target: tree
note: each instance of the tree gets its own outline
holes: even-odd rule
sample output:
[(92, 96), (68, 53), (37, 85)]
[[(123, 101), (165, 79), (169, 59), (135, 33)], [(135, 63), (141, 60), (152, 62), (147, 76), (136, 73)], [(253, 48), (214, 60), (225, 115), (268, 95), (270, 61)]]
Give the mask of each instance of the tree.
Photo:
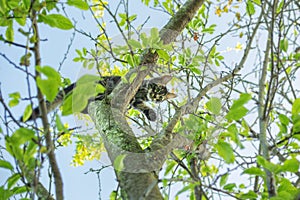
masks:
[[(111, 193), (111, 199), (162, 199), (187, 197), (193, 199), (300, 199), (299, 144), (300, 121), (299, 76), (300, 57), (299, 32), (300, 4), (295, 0), (270, 1), (251, 0), (245, 1), (202, 1), (198, 0), (176, 1), (141, 0), (144, 6), (160, 12), (162, 16), (168, 16), (162, 28), (155, 27), (144, 33), (149, 17), (144, 21), (139, 21), (139, 15), (130, 13), (131, 2), (123, 0), (118, 2), (71, 0), (65, 1), (0, 1), (1, 42), (7, 45), (17, 53), (22, 49), (20, 56), (15, 61), (0, 50), (1, 58), (11, 67), (24, 74), (28, 92), (24, 97), (19, 91), (3, 93), (0, 89), (0, 100), (3, 112), (1, 130), (2, 136), (0, 167), (6, 169), (11, 175), (0, 188), (1, 199), (18, 198), (64, 199), (63, 181), (55, 151), (73, 140), (77, 141), (73, 163), (80, 166), (86, 160), (99, 158), (100, 152), (106, 150), (110, 158), (120, 187)], [(51, 66), (44, 62), (41, 45), (48, 36), (39, 34), (45, 25), (63, 30), (72, 30), (89, 39), (94, 45), (90, 50), (86, 45), (76, 50), (77, 56), (72, 60), (88, 69), (94, 69), (96, 75), (84, 75), (77, 81), (84, 84), (64, 99), (61, 110), (48, 115), (47, 104), (54, 102), (60, 90), (70, 84), (68, 77), (63, 77), (59, 71), (65, 65)], [(170, 74), (174, 77), (171, 83), (178, 97), (161, 105), (158, 110), (159, 118), (155, 123), (151, 123), (136, 110), (127, 108), (145, 78)], [(75, 126), (70, 128), (64, 122), (62, 116), (79, 113), (87, 104), (90, 117), (98, 130), (89, 135), (82, 133), (74, 134)], [(87, 102), (97, 91), (106, 89), (100, 85), (90, 89), (95, 81), (104, 75), (122, 75), (122, 80), (103, 101)], [(98, 29), (97, 36), (79, 28), (75, 16), (70, 14), (74, 8), (90, 13)], [(40, 176), (48, 162), (51, 170), (48, 183), (41, 182)], [(32, 121), (26, 121), (32, 114), (36, 102), (39, 107), (41, 117)], [(116, 43), (110, 35), (117, 33), (109, 29), (113, 24), (124, 43)], [(26, 104), (22, 119), (18, 120), (15, 108), (20, 104)], [(65, 54), (66, 59), (75, 36), (73, 36)], [(8, 83), (1, 81), (1, 87), (6, 88)], [(142, 137), (137, 136), (137, 129), (141, 129)], [(98, 173), (102, 170), (101, 165), (98, 170), (90, 170)], [(56, 189), (52, 197), (51, 185)]]

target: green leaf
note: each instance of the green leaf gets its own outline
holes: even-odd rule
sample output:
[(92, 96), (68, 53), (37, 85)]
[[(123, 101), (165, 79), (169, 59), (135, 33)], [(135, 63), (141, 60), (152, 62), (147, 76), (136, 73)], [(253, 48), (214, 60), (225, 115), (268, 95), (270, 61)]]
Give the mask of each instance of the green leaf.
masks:
[(219, 98), (213, 97), (206, 103), (206, 105), (207, 109), (213, 113), (213, 114), (218, 115), (220, 113), (222, 106), (221, 100)]
[(39, 14), (39, 20), (52, 27), (55, 27), (64, 30), (68, 30), (73, 28), (73, 25), (71, 21), (67, 18), (62, 15), (58, 14), (53, 14), (45, 15), (41, 14), (40, 16)]
[(20, 93), (18, 92), (13, 92), (15, 93), (10, 93), (9, 96), (11, 98), (20, 99), (21, 97)]
[(19, 8), (19, 1), (14, 0), (11, 0), (7, 1), (7, 3), (8, 7), (12, 10), (17, 8), (18, 6)]
[(288, 48), (288, 40), (289, 39), (285, 38), (284, 39), (280, 41), (280, 49), (284, 51), (285, 52), (287, 52)]
[(159, 32), (157, 28), (152, 28), (150, 31), (150, 38), (153, 40), (157, 40), (159, 37)]
[(135, 49), (142, 49), (142, 46), (139, 41), (131, 39), (129, 41), (128, 39), (128, 44)]
[(289, 119), (286, 115), (280, 114), (279, 115), (279, 119), (282, 124), (287, 126), (289, 123)]
[(30, 8), (31, 1), (29, 0), (22, 0), (24, 6), (26, 10)]
[(119, 17), (125, 20), (126, 20), (127, 16), (125, 13), (119, 13), (119, 15), (118, 13)]
[[(28, 192), (28, 187), (26, 186), (22, 186), (20, 187), (14, 187), (12, 190), (14, 194), (19, 194), (23, 193)], [(23, 199), (19, 199), (22, 200), (31, 200), (27, 198), (21, 198)]]
[(13, 107), (19, 104), (19, 100), (17, 99), (11, 99), (8, 104), (10, 106), (8, 107)]
[(240, 93), (240, 98), (236, 100), (234, 100), (233, 104), (230, 109), (226, 116), (226, 119), (231, 120), (238, 120), (245, 116), (247, 114), (248, 110), (243, 105), (247, 103), (251, 98), (251, 95), (247, 93), (242, 93), (241, 95)]
[(80, 112), (85, 109), (88, 103), (88, 100), (105, 90), (104, 86), (101, 87), (99, 83), (99, 76), (91, 75), (83, 75), (77, 82), (76, 86), (73, 90), (72, 94), (67, 96), (63, 103), (62, 108), (63, 106), (62, 113), (64, 115), (68, 115), (76, 112)]
[(7, 0), (0, 0), (0, 14), (2, 14), (4, 16), (7, 10)]
[(222, 175), (220, 181), (219, 186), (220, 184), (220, 187), (224, 186), (227, 182), (229, 175), (229, 173), (225, 173), (227, 174)]
[(240, 95), (239, 99), (235, 100), (234, 101), (232, 106), (231, 109), (234, 109), (239, 108), (245, 104), (251, 99), (251, 95), (247, 93), (244, 93), (240, 94)]
[(292, 172), (294, 173), (298, 171), (299, 167), (299, 161), (295, 158), (291, 158), (293, 159), (286, 160), (282, 166), (280, 167), (280, 171), (285, 171)]
[(236, 184), (234, 183), (230, 183), (226, 185), (222, 188), (229, 191), (233, 191), (231, 190), (236, 187)]
[(183, 187), (180, 191), (177, 192), (175, 196), (177, 196), (189, 190), (192, 190), (195, 186), (195, 184), (188, 184), (188, 185)]
[(296, 115), (300, 114), (300, 98), (299, 98), (295, 99), (295, 100), (292, 106), (292, 115)]
[(244, 147), (241, 142), (239, 136), (239, 131), (236, 125), (237, 124), (231, 124), (227, 129), (231, 137), (232, 141), (234, 141), (240, 148), (244, 148)]
[(56, 115), (56, 120), (55, 118), (56, 126), (58, 131), (66, 131), (67, 130), (61, 121), (60, 117), (58, 116), (60, 115)]
[(277, 190), (278, 192), (278, 196), (282, 196), (283, 197), (284, 192), (286, 192), (289, 194), (284, 194), (288, 197), (283, 199), (297, 199), (299, 198), (295, 198), (298, 192), (299, 195), (300, 190), (296, 190), (298, 189), (292, 184), (291, 180), (282, 177), (280, 180), (279, 182), (278, 180), (279, 186)]
[(161, 49), (158, 49), (156, 52), (158, 53), (159, 57), (165, 60), (166, 61), (168, 61), (170, 58), (169, 54), (165, 51)]
[(261, 4), (261, 0), (253, 0), (254, 3), (260, 6)]
[(64, 100), (62, 106), (62, 115), (65, 116), (72, 114), (73, 114), (73, 95), (68, 95)]
[[(24, 151), (24, 147), (20, 146), (26, 143), (29, 144), (28, 147), (31, 144), (35, 144), (33, 145), (37, 146), (36, 144), (32, 142), (32, 140), (36, 140), (35, 132), (33, 130), (25, 128), (21, 128), (17, 130), (9, 137), (6, 137), (6, 148), (9, 153), (15, 158), (18, 160), (20, 160), (25, 161), (25, 163), (28, 167), (28, 162), (27, 164), (26, 159), (28, 159), (28, 156), (26, 156), (26, 152), (28, 148), (27, 147), (25, 153)], [(34, 157), (33, 159), (33, 165), (34, 163)]]
[(11, 163), (9, 162), (4, 160), (0, 160), (0, 168), (8, 169), (12, 171), (13, 171), (13, 167)]
[(247, 174), (252, 175), (263, 177), (265, 175), (264, 170), (263, 172), (260, 168), (256, 167), (251, 167), (249, 168), (244, 170), (243, 173), (243, 174)]
[(231, 145), (226, 142), (219, 140), (217, 144), (215, 146), (219, 155), (223, 158), (226, 163), (233, 163), (235, 159), (235, 158), (232, 147), (231, 146)]
[(30, 141), (35, 138), (35, 132), (33, 130), (25, 128), (21, 128), (17, 130), (11, 135), (10, 140), (14, 145), (19, 146), (22, 144), (26, 143), (26, 142)]
[(242, 199), (257, 199), (258, 195), (253, 191), (250, 190), (250, 191), (246, 193), (241, 195), (239, 198)]
[(226, 116), (225, 116), (227, 120), (236, 120), (236, 121), (241, 119), (243, 117), (248, 113), (248, 109), (246, 109), (246, 108), (242, 106), (243, 107), (241, 107), (238, 109), (230, 109)]
[(258, 164), (272, 172), (278, 172), (278, 169), (281, 167), (278, 165), (274, 164), (269, 161), (265, 160), (262, 156), (257, 156), (257, 162)]
[(195, 74), (202, 75), (202, 71), (196, 67), (191, 65), (188, 66), (188, 67), (191, 71), (195, 73)]
[(109, 200), (114, 200), (118, 199), (117, 196), (118, 198), (117, 191), (116, 192), (115, 190), (111, 192), (109, 198)]
[(120, 171), (122, 171), (124, 168), (124, 159), (126, 158), (126, 154), (121, 154), (117, 156), (114, 161), (114, 169)]
[(135, 20), (137, 17), (137, 15), (135, 14), (133, 15), (131, 15), (128, 20), (131, 22)]
[(82, 10), (88, 10), (89, 8), (89, 6), (85, 0), (67, 0), (67, 3), (68, 5), (76, 7)]
[(39, 77), (37, 77), (37, 84), (42, 93), (43, 94), (45, 95), (47, 100), (50, 102), (54, 101), (54, 100), (56, 96), (59, 91), (59, 85), (55, 83), (51, 80), (43, 80)]
[(168, 175), (176, 164), (176, 162), (172, 161), (169, 163), (168, 164), (166, 167), (164, 175)]
[(135, 67), (134, 57), (130, 54), (129, 54), (125, 56), (126, 61), (127, 61), (130, 66)]
[(277, 14), (281, 12), (282, 9), (284, 4), (286, 3), (284, 2), (286, 1), (282, 0), (279, 4), (276, 10), (276, 12)]
[(25, 122), (31, 117), (32, 113), (32, 108), (30, 104), (26, 106), (22, 119), (23, 122)]
[(54, 101), (55, 98), (59, 91), (59, 89), (61, 85), (61, 77), (59, 73), (54, 69), (48, 66), (44, 66), (44, 67), (37, 66), (36, 69), (38, 71), (43, 74), (48, 78), (46, 79), (41, 79), (41, 77), (37, 77), (37, 84), (43, 95), (44, 94), (45, 95), (47, 100), (50, 102)]
[(255, 14), (255, 9), (254, 5), (251, 0), (248, 0), (246, 4), (246, 8), (247, 14), (251, 16), (251, 15)]
[(95, 90), (97, 94), (100, 93), (104, 93), (106, 90), (106, 88), (102, 85), (98, 83), (97, 83), (95, 87)]
[(7, 188), (10, 189), (11, 189), (11, 187), (15, 185), (21, 177), (20, 174), (16, 174), (18, 173), (14, 174), (10, 177), (7, 179)]
[(25, 26), (26, 24), (26, 16), (21, 16), (15, 19), (17, 23), (21, 26)]
[(130, 83), (132, 83), (136, 77), (137, 75), (137, 73), (133, 73), (130, 75), (129, 82)]
[(13, 22), (11, 19), (9, 22), (9, 25), (8, 25), (5, 33), (6, 39), (7, 40), (11, 42), (15, 41), (14, 40), (14, 33), (13, 26)]
[(147, 37), (146, 33), (141, 33), (140, 37), (142, 42), (143, 47), (145, 47), (149, 46), (149, 39)]

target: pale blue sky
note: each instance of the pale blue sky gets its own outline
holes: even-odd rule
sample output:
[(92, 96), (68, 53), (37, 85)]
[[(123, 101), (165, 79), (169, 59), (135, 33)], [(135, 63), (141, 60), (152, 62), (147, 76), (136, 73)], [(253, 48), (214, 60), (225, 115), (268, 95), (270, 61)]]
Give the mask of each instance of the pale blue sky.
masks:
[[(64, 185), (64, 191), (65, 199), (79, 200), (84, 199), (98, 199), (98, 192), (99, 185), (97, 177), (95, 173), (83, 174), (91, 168), (97, 169), (101, 168), (102, 164), (107, 164), (107, 162), (98, 161), (86, 162), (85, 166), (77, 167), (70, 166), (74, 150), (74, 145), (64, 148), (60, 148), (56, 153), (59, 166), (62, 174)], [(47, 39), (47, 41), (41, 42), (41, 47), (42, 65), (48, 65), (57, 69), (64, 56), (74, 30), (67, 31), (51, 28), (46, 25), (40, 24), (40, 36), (42, 40)], [(24, 73), (16, 69), (11, 65), (2, 57), (0, 57), (0, 75), (1, 89), (6, 102), (8, 102), (8, 94), (19, 91), (22, 97), (28, 96), (27, 87)], [(66, 60), (63, 65), (61, 72), (62, 76), (69, 78), (74, 81), (78, 78), (78, 74), (81, 69), (81, 63), (75, 63), (71, 60), (76, 56), (75, 49), (81, 49), (84, 47), (88, 49), (94, 47), (94, 43), (86, 37), (76, 33), (75, 39)], [(130, 10), (131, 14), (138, 14), (137, 22), (140, 23), (150, 16), (147, 27), (155, 27), (160, 28), (165, 24), (166, 20), (165, 15), (157, 11), (151, 10), (139, 2), (141, 1), (136, 1), (130, 4)], [(85, 12), (68, 8), (67, 11), (69, 16), (77, 21), (77, 29), (92, 33), (93, 37), (97, 35), (98, 31), (96, 23), (92, 18), (89, 11)], [(103, 170), (101, 174), (101, 195), (102, 199), (107, 200), (112, 190), (116, 189), (117, 185), (115, 179), (113, 170), (111, 167)], [(0, 42), (0, 52), (6, 55), (10, 60), (14, 61), (18, 64), (21, 55), (24, 55), (24, 49), (8, 45)], [(26, 103), (22, 103), (12, 109), (14, 116), (19, 118), (25, 108)], [(0, 185), (9, 176), (8, 171), (0, 168)], [(107, 23), (107, 28), (112, 36), (119, 35), (112, 23)], [(44, 166), (41, 180), (45, 183), (47, 183), (48, 166)], [(76, 125), (73, 117), (64, 117), (62, 122), (69, 122), (71, 127)], [(20, 37), (20, 33), (15, 32), (15, 42), (20, 43), (24, 42), (24, 37)], [(4, 28), (0, 26), (0, 34), (4, 34)], [(110, 6), (115, 7), (115, 1), (110, 1)], [(0, 110), (1, 115), (4, 113), (1, 105)], [(1, 140), (0, 144), (3, 145), (5, 141)], [(29, 71), (33, 70), (32, 64)], [(5, 127), (1, 124), (2, 130)]]
[[(98, 182), (96, 174), (90, 173), (86, 175), (85, 173), (91, 168), (97, 169), (108, 162), (97, 161), (87, 162), (83, 167), (72, 167), (70, 165), (74, 151), (74, 146), (72, 145), (66, 148), (60, 148), (57, 152), (57, 158), (63, 177), (65, 198), (74, 200), (89, 199), (98, 199)], [(42, 64), (57, 68), (62, 60), (69, 44), (73, 30), (67, 31), (51, 28), (46, 25), (40, 25), (40, 33), (41, 39), (47, 39), (47, 41), (41, 42), (41, 48)], [(25, 81), (25, 75), (21, 72), (17, 70), (4, 59), (0, 56), (0, 76), (1, 88), (7, 103), (8, 101), (8, 94), (14, 92), (19, 91), (22, 96), (27, 96), (27, 85)], [(94, 47), (94, 43), (86, 37), (76, 33), (75, 39), (65, 62), (63, 65), (61, 73), (63, 77), (70, 78), (73, 82), (78, 78), (81, 68), (81, 63), (75, 63), (71, 60), (76, 56), (75, 49), (81, 49), (84, 47), (88, 49)], [(165, 14), (146, 7), (138, 1), (130, 1), (130, 14), (138, 14), (137, 24), (144, 22), (149, 15), (150, 17), (146, 27), (151, 28), (153, 27), (160, 28), (167, 22), (168, 16)], [(95, 22), (92, 18), (89, 12), (84, 12), (73, 9), (67, 9), (68, 15), (78, 21), (77, 25), (77, 29), (92, 33), (93, 37), (99, 33)], [(116, 184), (114, 175), (112, 168), (105, 168), (101, 174), (101, 195), (102, 199), (107, 200), (112, 190), (116, 189)], [(1, 43), (0, 53), (3, 53), (13, 61), (19, 62), (20, 55), (24, 55), (24, 50), (20, 48)], [(27, 104), (21, 102), (21, 104), (11, 109), (16, 117), (20, 117)], [(115, 36), (119, 35), (112, 23), (107, 23), (107, 28), (111, 36)], [(212, 18), (218, 25), (217, 29), (221, 31), (223, 27), (227, 27), (227, 23), (219, 23), (218, 20), (222, 21), (222, 19), (215, 16)], [(62, 121), (70, 123), (70, 127), (75, 127), (74, 117), (64, 117)], [(226, 46), (234, 47), (237, 41), (223, 40), (224, 51)], [(230, 52), (233, 56), (228, 57), (233, 61), (226, 60), (230, 63), (239, 60), (234, 57), (240, 55), (235, 52)], [(21, 43), (25, 39), (20, 37), (17, 32), (15, 35), (15, 41)], [(47, 167), (45, 166), (42, 180), (47, 183)], [(6, 177), (8, 176), (7, 171), (0, 169), (0, 177)], [(3, 34), (4, 30), (3, 27), (0, 27), (0, 34)], [(113, 8), (116, 1), (110, 1)], [(2, 116), (3, 110), (0, 106), (0, 112)], [(2, 178), (1, 178), (0, 184), (4, 183)], [(2, 146), (4, 141), (0, 141)], [(33, 66), (30, 67), (32, 72)], [(106, 13), (105, 18), (108, 16)]]

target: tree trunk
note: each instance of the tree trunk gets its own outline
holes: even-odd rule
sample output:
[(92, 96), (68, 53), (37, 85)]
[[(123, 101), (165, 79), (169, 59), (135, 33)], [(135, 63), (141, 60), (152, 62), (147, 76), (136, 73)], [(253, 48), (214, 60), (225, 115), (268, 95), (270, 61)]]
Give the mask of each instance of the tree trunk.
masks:
[[(155, 174), (155, 171), (159, 170), (170, 152), (170, 147), (165, 150), (153, 153), (143, 151), (135, 137), (133, 132), (127, 123), (124, 114), (129, 103), (144, 79), (155, 66), (158, 57), (156, 53), (146, 52), (141, 59), (141, 64), (148, 66), (147, 70), (139, 70), (133, 69), (125, 76), (129, 79), (134, 70), (137, 75), (132, 84), (124, 83), (120, 83), (114, 90), (111, 96), (107, 99), (100, 102), (91, 103), (89, 107), (89, 113), (95, 123), (98, 130), (103, 138), (104, 144), (110, 158), (114, 166), (116, 175), (121, 187), (123, 198), (136, 200), (140, 199), (159, 200), (163, 198), (158, 186), (158, 178)], [(175, 40), (180, 33), (190, 21), (203, 3), (205, 0), (188, 0), (177, 12), (160, 32), (161, 38), (165, 45)]]

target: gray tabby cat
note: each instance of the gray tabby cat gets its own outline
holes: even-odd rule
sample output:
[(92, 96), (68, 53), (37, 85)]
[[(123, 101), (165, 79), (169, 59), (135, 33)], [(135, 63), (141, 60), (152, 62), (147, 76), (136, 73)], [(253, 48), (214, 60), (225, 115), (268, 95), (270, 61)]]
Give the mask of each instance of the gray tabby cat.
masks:
[[(139, 88), (133, 99), (131, 100), (130, 105), (136, 109), (140, 110), (150, 121), (156, 121), (156, 115), (155, 111), (147, 106), (145, 102), (149, 101), (154, 102), (161, 102), (170, 99), (175, 98), (176, 94), (168, 92), (166, 85), (172, 78), (170, 75), (166, 75), (159, 77), (148, 80), (144, 80), (142, 84)], [(93, 98), (89, 99), (89, 102), (93, 101), (102, 100), (107, 96), (112, 93), (113, 90), (121, 80), (121, 76), (104, 76), (97, 82), (106, 88), (105, 92), (99, 93)], [(62, 90), (58, 94), (53, 102), (46, 102), (47, 112), (48, 113), (55, 109), (57, 107), (62, 104), (63, 100), (69, 95), (71, 95), (73, 91), (76, 86), (76, 83), (73, 83)], [(34, 109), (32, 114), (28, 120), (33, 120), (40, 117), (40, 111), (38, 107)], [(87, 106), (81, 112), (87, 115)]]

